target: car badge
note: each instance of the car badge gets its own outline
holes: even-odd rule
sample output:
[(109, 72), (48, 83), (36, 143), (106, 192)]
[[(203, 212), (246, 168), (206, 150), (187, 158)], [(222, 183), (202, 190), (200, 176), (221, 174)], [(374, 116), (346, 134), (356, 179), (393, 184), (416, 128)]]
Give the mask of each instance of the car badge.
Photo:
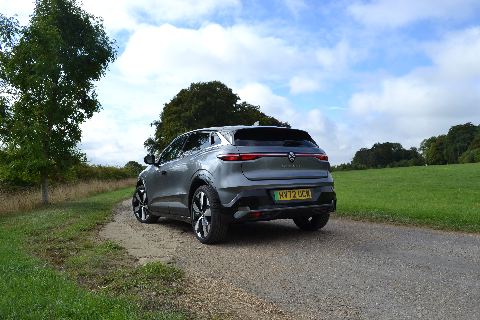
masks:
[(293, 163), (294, 162), (296, 157), (294, 152), (290, 151), (288, 155), (288, 157), (289, 161)]

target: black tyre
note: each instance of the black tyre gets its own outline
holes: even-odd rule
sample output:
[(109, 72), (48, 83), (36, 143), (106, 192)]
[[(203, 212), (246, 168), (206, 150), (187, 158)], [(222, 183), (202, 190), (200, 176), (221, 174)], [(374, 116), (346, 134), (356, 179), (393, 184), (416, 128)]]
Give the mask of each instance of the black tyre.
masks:
[(325, 214), (317, 215), (310, 217), (303, 217), (293, 218), (294, 223), (302, 230), (311, 231), (315, 231), (320, 229), (324, 227), (327, 223), (331, 214), (327, 213)]
[(132, 205), (135, 217), (137, 218), (137, 220), (143, 223), (151, 223), (156, 222), (159, 218), (159, 216), (151, 215), (148, 211), (147, 193), (144, 186), (139, 186), (135, 191), (133, 195), (132, 201)]
[(200, 242), (206, 244), (211, 244), (219, 242), (225, 238), (229, 224), (224, 222), (219, 211), (220, 204), (215, 194), (208, 185), (201, 186), (194, 192), (191, 203), (191, 219), (192, 225), (195, 235)]

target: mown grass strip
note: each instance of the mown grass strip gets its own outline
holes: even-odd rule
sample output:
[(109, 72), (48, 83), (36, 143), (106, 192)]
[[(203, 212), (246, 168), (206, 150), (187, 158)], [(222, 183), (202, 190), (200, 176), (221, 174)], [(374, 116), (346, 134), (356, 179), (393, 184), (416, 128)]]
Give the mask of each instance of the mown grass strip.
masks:
[(157, 263), (150, 264), (143, 267), (134, 267), (131, 259), (120, 246), (112, 243), (95, 241), (93, 236), (100, 226), (110, 218), (114, 204), (132, 196), (133, 188), (128, 189), (99, 195), (73, 202), (58, 203), (46, 206), (21, 214), (0, 218), (0, 319), (191, 319), (195, 317), (184, 310), (178, 310), (164, 300), (160, 299), (158, 295), (177, 294), (182, 291), (181, 282), (183, 274), (178, 268)]
[(378, 222), (387, 222), (411, 225), (422, 225), (438, 229), (473, 232), (480, 232), (480, 163), (469, 164), (420, 167), (412, 167), (351, 171), (339, 171), (331, 173), (335, 180), (335, 188), (338, 200), (336, 216), (346, 216), (354, 219)]

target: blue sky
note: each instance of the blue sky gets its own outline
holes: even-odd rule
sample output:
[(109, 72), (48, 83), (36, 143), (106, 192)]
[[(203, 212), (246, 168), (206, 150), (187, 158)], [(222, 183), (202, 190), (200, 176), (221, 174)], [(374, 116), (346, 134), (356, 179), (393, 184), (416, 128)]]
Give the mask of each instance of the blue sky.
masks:
[[(158, 119), (164, 103), (168, 103), (179, 91), (194, 82), (220, 80), (247, 102), (260, 106), (262, 111), (297, 128), (307, 130), (325, 151), (334, 165), (350, 161), (358, 149), (371, 146), (377, 142), (400, 142), (405, 148), (418, 147), (423, 139), (446, 133), (451, 126), (468, 122), (480, 125), (480, 0), (377, 0), (373, 1), (247, 0), (121, 0), (113, 1), (83, 0), (83, 8), (94, 15), (103, 17), (107, 32), (119, 45), (118, 59), (110, 67), (105, 78), (97, 83), (97, 93), (104, 109), (83, 125), (82, 149), (92, 164), (123, 166), (130, 159), (142, 163), (146, 153), (142, 143), (155, 132), (150, 123)], [(31, 0), (0, 0), (0, 12), (9, 15), (17, 14), (21, 23), (26, 24), (34, 6)]]

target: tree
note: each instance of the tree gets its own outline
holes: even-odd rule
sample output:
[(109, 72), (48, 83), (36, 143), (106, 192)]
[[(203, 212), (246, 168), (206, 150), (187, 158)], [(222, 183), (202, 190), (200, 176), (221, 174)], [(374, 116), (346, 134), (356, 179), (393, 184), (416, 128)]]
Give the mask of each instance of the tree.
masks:
[(468, 149), (466, 150), (470, 151), (476, 149), (480, 149), (480, 125), (479, 127), (479, 132), (475, 137), (471, 143)]
[(428, 150), (427, 156), (426, 159), (426, 163), (430, 165), (442, 165), (447, 164), (447, 160), (445, 158), (446, 135), (439, 135), (436, 139), (434, 144), (432, 144)]
[(369, 167), (372, 168), (378, 168), (404, 166), (414, 166), (423, 165), (423, 161), (416, 147), (412, 147), (408, 150), (404, 149), (400, 143), (384, 142), (386, 143), (375, 143), (371, 149), (363, 148), (357, 151), (352, 161), (351, 166), (353, 170), (361, 169)]
[(445, 158), (450, 164), (454, 163), (458, 163), (460, 156), (467, 150), (474, 139), (478, 132), (478, 128), (469, 121), (467, 124), (461, 125), (452, 126), (449, 131), (446, 137), (444, 154)]
[(403, 146), (399, 143), (394, 143), (387, 142), (383, 143), (378, 143), (374, 144), (369, 154), (368, 165), (373, 168), (381, 167), (385, 167), (392, 163), (399, 161), (403, 159)]
[(93, 83), (105, 75), (108, 64), (116, 59), (116, 45), (106, 35), (101, 19), (87, 13), (78, 6), (76, 0), (38, 0), (28, 26), (20, 27), (17, 20), (0, 15), (0, 43), (1, 47), (0, 60), (0, 136), (5, 163), (9, 172), (36, 177), (40, 181), (42, 192), (42, 201), (48, 204), (48, 177), (68, 170), (71, 166), (84, 160), (84, 156), (76, 147), (81, 138), (81, 131), (79, 124), (90, 118), (101, 109)]
[(126, 164), (125, 164), (124, 168), (131, 171), (133, 174), (138, 175), (147, 167), (142, 165), (135, 161), (130, 161)]
[(371, 152), (371, 149), (366, 148), (362, 148), (356, 152), (354, 157), (352, 160), (352, 164), (363, 165), (367, 166), (368, 168), (368, 162), (369, 156)]
[(430, 154), (432, 149), (431, 148), (435, 143), (437, 139), (437, 137), (436, 136), (432, 136), (431, 138), (425, 139), (421, 142), (419, 150), (420, 150), (427, 164), (430, 164), (430, 158), (431, 158)]
[(423, 158), (416, 147), (412, 147), (408, 150), (405, 150), (405, 154), (404, 159), (405, 159), (409, 160), (409, 164), (412, 166), (420, 166), (424, 165), (424, 160)]
[(479, 128), (479, 132), (475, 137), (468, 148), (462, 155), (459, 159), (459, 163), (471, 163), (480, 162), (480, 125)]
[(269, 125), (291, 127), (288, 123), (281, 122), (278, 120), (261, 112), (259, 106), (254, 106), (245, 102), (239, 103), (240, 97), (224, 84), (218, 81), (192, 83), (188, 89), (183, 89), (168, 103), (164, 107), (159, 120), (153, 122), (151, 125), (156, 127), (154, 136), (147, 139), (144, 144), (150, 153), (161, 153), (166, 146), (176, 137), (182, 133), (201, 128), (220, 126), (239, 125), (252, 125), (257, 121), (262, 125)]

